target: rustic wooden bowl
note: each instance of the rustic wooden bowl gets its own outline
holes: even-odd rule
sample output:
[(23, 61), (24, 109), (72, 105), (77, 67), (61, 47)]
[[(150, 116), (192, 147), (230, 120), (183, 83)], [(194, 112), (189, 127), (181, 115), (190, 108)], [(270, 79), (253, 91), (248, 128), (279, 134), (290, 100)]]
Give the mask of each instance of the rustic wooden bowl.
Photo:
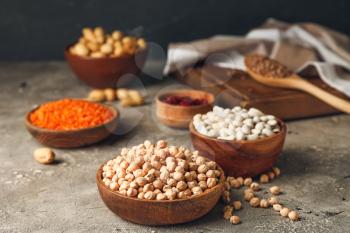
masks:
[[(156, 115), (161, 122), (166, 125), (170, 127), (177, 128), (188, 128), (189, 124), (193, 117), (195, 115), (199, 113), (202, 114), (206, 113), (212, 109), (215, 98), (213, 94), (203, 91), (188, 89), (183, 90), (176, 90), (160, 94), (156, 98)], [(161, 99), (169, 95), (182, 96), (187, 96), (193, 98), (202, 98), (207, 100), (208, 104), (199, 105), (195, 106), (185, 106), (173, 105), (165, 103)]]
[(190, 124), (190, 133), (193, 146), (197, 150), (204, 156), (217, 162), (223, 169), (226, 175), (236, 177), (240, 176), (245, 177), (253, 177), (270, 169), (276, 161), (283, 148), (287, 130), (286, 125), (281, 120), (277, 120), (282, 130), (280, 132), (272, 136), (252, 141), (231, 141), (211, 138), (201, 134), (195, 129), (192, 122)]
[(113, 112), (114, 116), (111, 120), (101, 125), (93, 127), (81, 129), (73, 130), (52, 130), (38, 127), (32, 124), (29, 117), (32, 112), (36, 110), (39, 106), (28, 112), (25, 118), (25, 124), (27, 129), (34, 138), (40, 143), (46, 146), (57, 148), (75, 148), (85, 146), (99, 142), (111, 135), (116, 129), (119, 117), (119, 113), (117, 109), (109, 105), (103, 105), (110, 109)]
[[(120, 57), (116, 57), (112, 58), (108, 57), (102, 58), (95, 58), (83, 57), (72, 54), (69, 51), (70, 45), (64, 50), (65, 57), (68, 62), (70, 67), (77, 77), (88, 85), (94, 88), (107, 88), (109, 87), (114, 88), (118, 86), (122, 86), (132, 81), (129, 76), (129, 79), (118, 79), (122, 76), (126, 74), (132, 74), (137, 75), (140, 71), (144, 64), (147, 56), (147, 49), (140, 50), (136, 54), (132, 55), (124, 55)], [(138, 60), (136, 65), (136, 59)]]
[(223, 183), (225, 179), (224, 174), (221, 168), (218, 169), (222, 172), (218, 185), (211, 189), (206, 191), (202, 194), (185, 199), (167, 200), (160, 201), (156, 200), (147, 200), (124, 196), (106, 187), (102, 181), (102, 169), (103, 165), (101, 165), (97, 172), (96, 178), (98, 190), (103, 201), (109, 209), (117, 215), (126, 220), (134, 223), (146, 225), (167, 225), (178, 224), (192, 221), (201, 217), (208, 213), (213, 208), (220, 198), (223, 188)]

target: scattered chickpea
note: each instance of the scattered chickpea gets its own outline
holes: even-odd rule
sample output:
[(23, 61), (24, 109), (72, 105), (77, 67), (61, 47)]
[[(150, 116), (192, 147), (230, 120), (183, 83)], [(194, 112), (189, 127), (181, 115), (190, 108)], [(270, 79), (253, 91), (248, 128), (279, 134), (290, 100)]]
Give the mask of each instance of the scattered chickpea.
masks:
[(287, 217), (290, 212), (290, 209), (286, 208), (282, 208), (280, 211), (280, 215), (284, 217)]
[(222, 194), (222, 201), (225, 203), (229, 203), (231, 199), (230, 196), (231, 196), (229, 191), (224, 191)]
[(42, 164), (49, 164), (53, 162), (55, 158), (55, 153), (49, 148), (39, 148), (34, 151), (33, 156), (36, 161)]
[(230, 179), (230, 186), (233, 188), (237, 189), (241, 187), (241, 186), (240, 182), (236, 179), (232, 179), (231, 181)]
[(267, 174), (264, 174), (260, 175), (260, 182), (263, 183), (268, 183), (269, 182), (269, 178)]
[(232, 215), (232, 210), (228, 210), (224, 212), (224, 219), (230, 219)]
[(244, 183), (244, 179), (242, 177), (238, 177), (236, 179), (239, 183), (241, 187)]
[(249, 204), (253, 207), (258, 207), (260, 204), (260, 199), (256, 197), (253, 197), (249, 202)]
[(272, 169), (275, 175), (275, 176), (279, 176), (281, 172), (279, 168), (277, 167), (273, 167)]
[(260, 207), (263, 208), (268, 208), (270, 206), (268, 200), (264, 199), (261, 199), (260, 202)]
[(290, 211), (288, 214), (288, 218), (292, 220), (292, 221), (296, 221), (299, 220), (299, 214), (295, 211)]
[(270, 205), (279, 204), (279, 200), (275, 197), (270, 197), (268, 200), (268, 201)]
[(234, 209), (236, 210), (240, 210), (242, 208), (242, 204), (241, 201), (234, 201), (233, 204)]
[(273, 180), (275, 177), (275, 173), (270, 171), (270, 172), (267, 173), (268, 176), (270, 180)]
[(249, 202), (251, 199), (255, 197), (254, 193), (249, 192), (244, 194), (244, 199)]
[(88, 98), (88, 99), (92, 101), (101, 102), (105, 100), (106, 98), (105, 94), (103, 90), (96, 89), (94, 90), (93, 90), (89, 93)]
[(249, 187), (252, 183), (253, 182), (252, 178), (248, 177), (250, 178), (245, 178), (243, 184), (244, 182), (244, 185)]
[(271, 186), (273, 187), (269, 187), (271, 188), (269, 189), (272, 194), (274, 195), (278, 195), (282, 192), (280, 187), (276, 186)]
[(283, 207), (281, 206), (283, 205), (278, 204), (274, 204), (273, 207), (274, 210), (279, 212), (280, 211), (281, 211)]
[(116, 95), (114, 89), (110, 88), (108, 88), (104, 90), (104, 94), (106, 98), (107, 101), (114, 101), (116, 99)]
[(235, 225), (240, 223), (240, 218), (241, 217), (237, 216), (234, 215), (230, 217), (230, 222)]
[(260, 189), (260, 185), (258, 183), (254, 182), (250, 185), (250, 188), (254, 190), (255, 191), (259, 191)]

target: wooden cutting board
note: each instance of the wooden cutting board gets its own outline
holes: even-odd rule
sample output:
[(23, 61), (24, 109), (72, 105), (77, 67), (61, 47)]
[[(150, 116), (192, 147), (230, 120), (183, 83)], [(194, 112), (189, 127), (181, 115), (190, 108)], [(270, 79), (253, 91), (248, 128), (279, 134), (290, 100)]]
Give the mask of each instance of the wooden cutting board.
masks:
[[(225, 107), (231, 108), (238, 105), (246, 108), (253, 107), (257, 108), (268, 114), (272, 114), (282, 119), (287, 120), (326, 115), (338, 113), (340, 112), (312, 96), (300, 91), (269, 87), (254, 81), (245, 71), (222, 68), (208, 65), (208, 66), (193, 68), (189, 68), (183, 71), (175, 72), (175, 78), (184, 83), (194, 88), (208, 91), (216, 95), (216, 104)], [(314, 84), (331, 93), (343, 98), (348, 99), (345, 95), (330, 87), (317, 77), (304, 77)]]

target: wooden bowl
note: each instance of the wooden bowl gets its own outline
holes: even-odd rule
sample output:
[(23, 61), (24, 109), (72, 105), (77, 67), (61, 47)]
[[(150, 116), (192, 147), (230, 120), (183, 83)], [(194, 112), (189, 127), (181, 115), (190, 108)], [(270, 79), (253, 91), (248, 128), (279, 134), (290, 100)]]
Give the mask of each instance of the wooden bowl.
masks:
[(103, 105), (109, 108), (113, 112), (114, 116), (112, 119), (105, 123), (94, 127), (80, 129), (74, 130), (54, 130), (42, 128), (36, 126), (31, 123), (29, 117), (32, 112), (36, 110), (39, 106), (28, 112), (25, 118), (25, 124), (27, 129), (34, 138), (40, 143), (46, 146), (57, 148), (75, 148), (85, 146), (99, 142), (111, 135), (116, 129), (119, 116), (119, 113), (117, 109), (113, 107), (108, 105)]
[(210, 189), (199, 195), (184, 199), (168, 200), (164, 200), (160, 201), (156, 200), (147, 200), (124, 196), (106, 187), (102, 181), (102, 169), (103, 165), (101, 165), (97, 172), (96, 178), (98, 190), (103, 201), (109, 209), (117, 215), (126, 220), (134, 223), (146, 225), (167, 225), (178, 224), (192, 221), (201, 217), (208, 213), (213, 208), (220, 198), (223, 188), (223, 183), (225, 179), (222, 169), (219, 166), (219, 169), (222, 173), (219, 184), (211, 189)]
[[(213, 108), (213, 104), (215, 99), (214, 95), (208, 92), (196, 90), (188, 89), (183, 90), (176, 90), (160, 94), (156, 98), (156, 115), (161, 122), (166, 125), (170, 127), (177, 128), (188, 128), (189, 124), (195, 114), (205, 114)], [(181, 96), (185, 96), (193, 98), (197, 98), (206, 99), (208, 103), (200, 105), (192, 106), (183, 106), (167, 104), (160, 99), (170, 95)]]
[(231, 141), (211, 138), (201, 134), (195, 129), (192, 122), (190, 124), (190, 133), (193, 146), (197, 150), (204, 156), (217, 162), (223, 169), (227, 176), (241, 177), (253, 177), (270, 169), (276, 161), (283, 148), (287, 130), (286, 125), (280, 120), (278, 120), (281, 130), (280, 132), (269, 137), (263, 138), (253, 141)]
[[(107, 88), (109, 87), (114, 88), (118, 86), (122, 86), (130, 82), (132, 78), (126, 79), (118, 79), (122, 76), (126, 74), (132, 74), (137, 75), (140, 71), (144, 64), (147, 56), (147, 49), (140, 50), (136, 54), (132, 55), (124, 55), (120, 57), (115, 57), (95, 58), (83, 57), (72, 54), (69, 51), (70, 45), (64, 50), (65, 57), (68, 62), (70, 67), (77, 77), (88, 85), (94, 88)], [(135, 63), (137, 58), (137, 64)]]

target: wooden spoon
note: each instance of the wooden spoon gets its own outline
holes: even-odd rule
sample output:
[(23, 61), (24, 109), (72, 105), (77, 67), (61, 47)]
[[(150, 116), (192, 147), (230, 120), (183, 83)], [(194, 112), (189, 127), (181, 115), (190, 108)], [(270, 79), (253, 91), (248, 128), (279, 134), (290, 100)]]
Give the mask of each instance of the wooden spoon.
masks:
[(245, 64), (247, 68), (247, 71), (252, 78), (259, 82), (269, 86), (285, 88), (294, 89), (300, 90), (308, 93), (314, 96), (328, 104), (333, 107), (343, 112), (350, 113), (350, 102), (331, 94), (320, 88), (306, 81), (302, 78), (296, 74), (290, 71), (283, 65), (272, 59), (258, 55), (249, 55), (245, 57)]

